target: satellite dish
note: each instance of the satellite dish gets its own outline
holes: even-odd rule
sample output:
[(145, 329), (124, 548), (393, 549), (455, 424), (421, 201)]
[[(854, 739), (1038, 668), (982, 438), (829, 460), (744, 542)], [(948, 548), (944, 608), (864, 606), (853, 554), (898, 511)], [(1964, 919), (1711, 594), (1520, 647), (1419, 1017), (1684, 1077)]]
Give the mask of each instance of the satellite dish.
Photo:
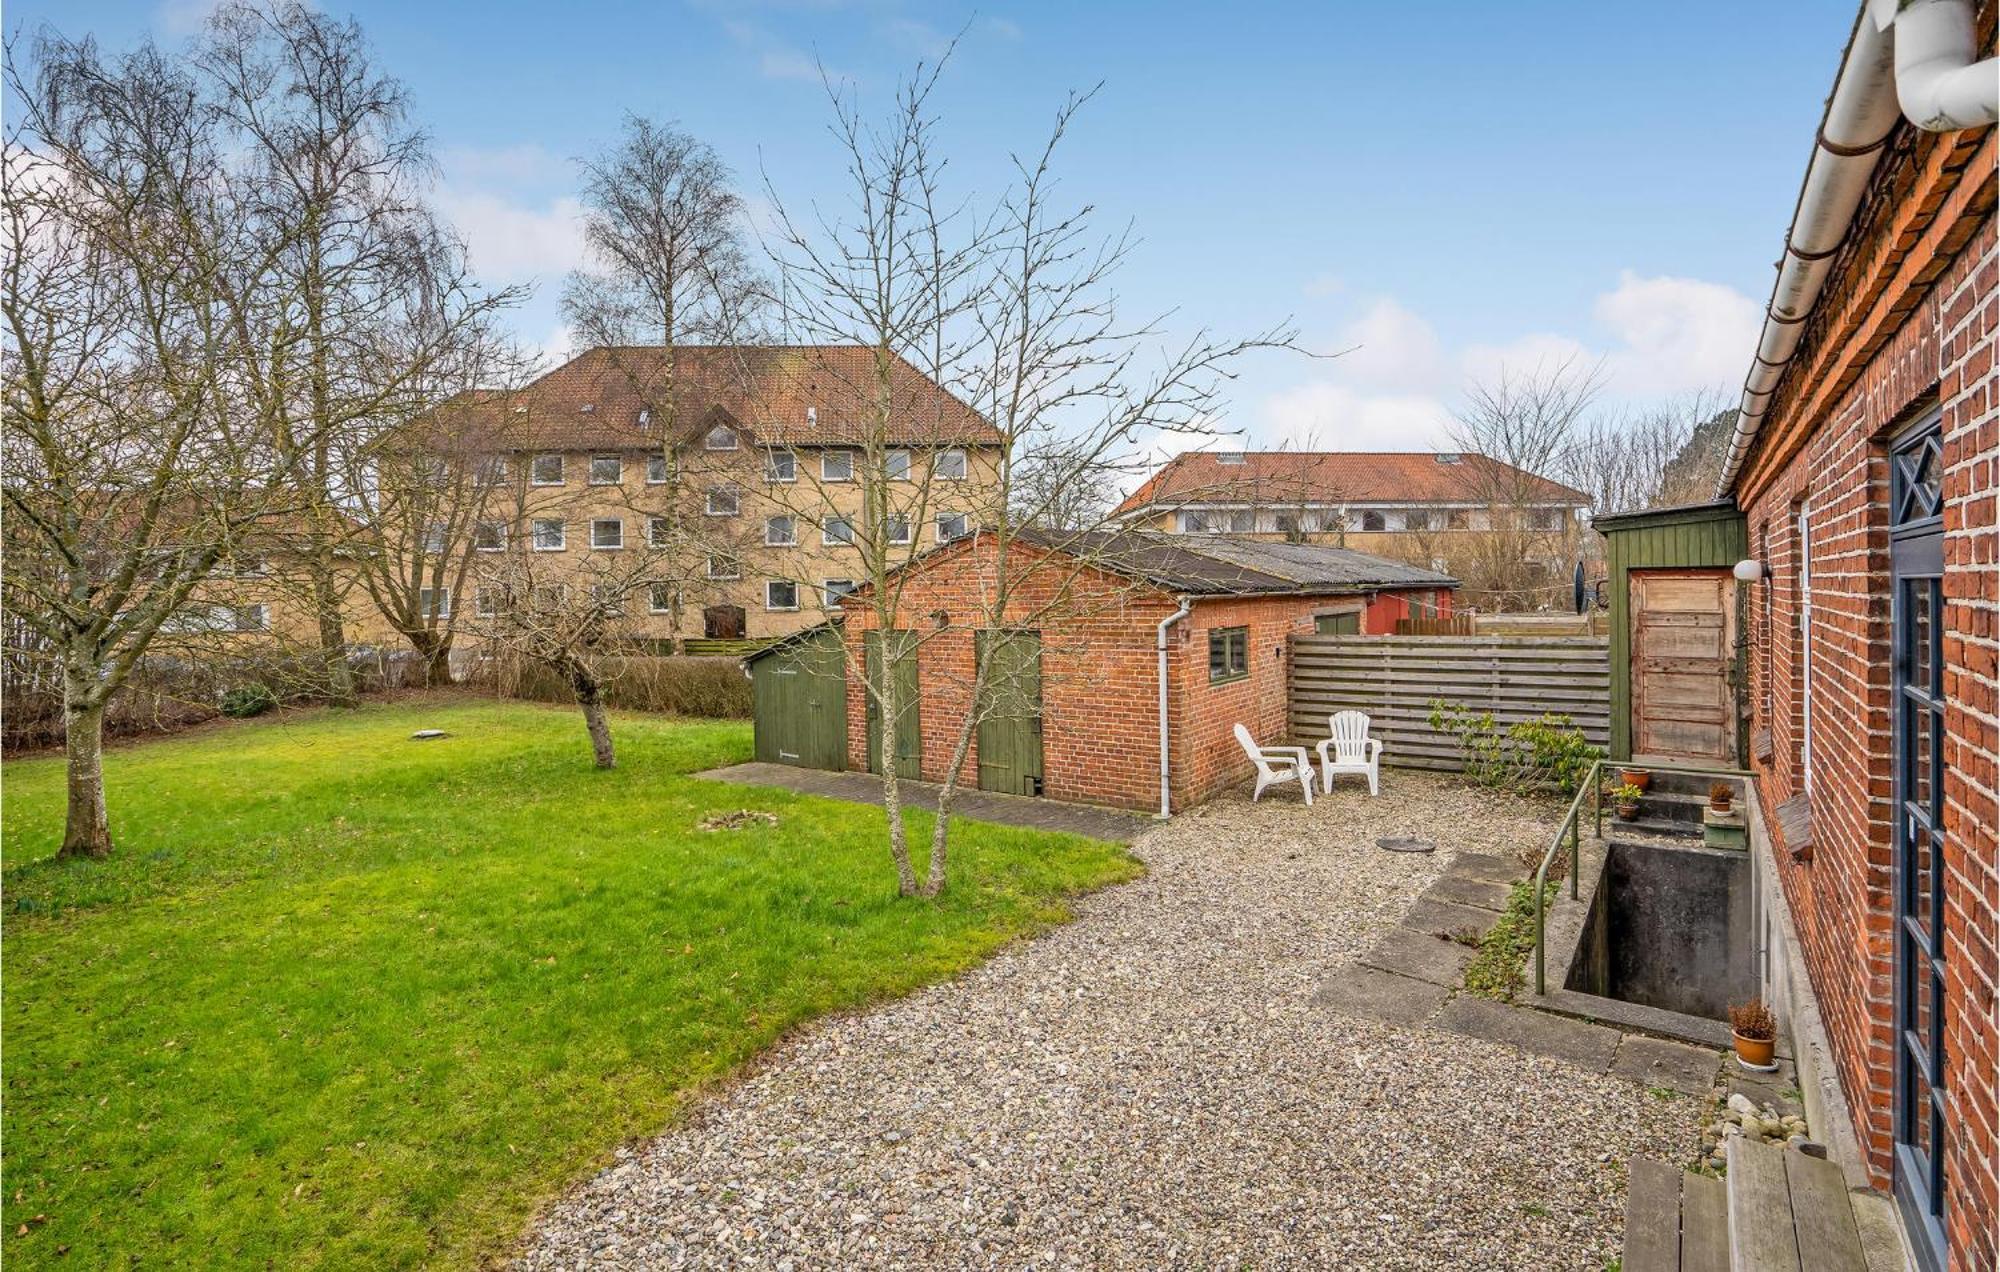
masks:
[(1587, 612), (1587, 597), (1584, 562), (1580, 557), (1576, 562), (1572, 579), (1573, 607), (1575, 615), (1582, 616)]

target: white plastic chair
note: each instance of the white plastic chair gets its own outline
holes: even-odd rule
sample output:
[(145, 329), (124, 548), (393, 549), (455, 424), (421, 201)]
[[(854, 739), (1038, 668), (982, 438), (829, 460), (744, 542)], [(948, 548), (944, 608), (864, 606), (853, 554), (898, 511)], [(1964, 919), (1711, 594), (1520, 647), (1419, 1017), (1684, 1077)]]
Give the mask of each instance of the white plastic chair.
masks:
[(1234, 726), (1235, 737), (1257, 769), (1256, 785), (1253, 794), (1253, 804), (1260, 797), (1264, 789), (1273, 784), (1294, 781), (1298, 782), (1308, 806), (1313, 802), (1313, 783), (1310, 757), (1305, 747), (1287, 746), (1258, 746), (1247, 728), (1239, 723)]
[(1370, 716), (1360, 711), (1344, 711), (1329, 717), (1330, 737), (1317, 744), (1325, 792), (1331, 793), (1335, 776), (1344, 773), (1363, 774), (1367, 779), (1371, 796), (1379, 795), (1379, 759), (1383, 743), (1369, 737)]

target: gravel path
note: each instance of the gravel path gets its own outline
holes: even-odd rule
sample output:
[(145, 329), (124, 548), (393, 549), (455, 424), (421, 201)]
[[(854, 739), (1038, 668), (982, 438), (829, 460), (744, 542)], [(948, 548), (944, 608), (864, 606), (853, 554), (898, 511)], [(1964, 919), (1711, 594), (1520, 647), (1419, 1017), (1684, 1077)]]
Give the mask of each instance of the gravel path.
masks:
[(1374, 837), (1416, 830), (1451, 848), (1511, 854), (1551, 833), (1547, 816), (1426, 777), (1397, 772), (1378, 801), (1349, 790), (1317, 803), (1220, 801), (1178, 818), (1138, 842), (1149, 876), (1081, 902), (1078, 921), (1007, 951), (970, 974), (861, 1016), (829, 1020), (780, 1047), (747, 1076), (699, 1102), (662, 1138), (621, 1151), (615, 1164), (559, 1200), (528, 1233), (520, 1267), (1356, 1267), (1599, 1268), (1618, 1251), (1626, 1158), (1637, 1151), (1685, 1159), (1697, 1143), (1702, 1106), (1491, 1043), (1343, 1017), (1312, 1001), (1325, 974), (1361, 954), (1441, 869), (1447, 857), (1381, 853)]

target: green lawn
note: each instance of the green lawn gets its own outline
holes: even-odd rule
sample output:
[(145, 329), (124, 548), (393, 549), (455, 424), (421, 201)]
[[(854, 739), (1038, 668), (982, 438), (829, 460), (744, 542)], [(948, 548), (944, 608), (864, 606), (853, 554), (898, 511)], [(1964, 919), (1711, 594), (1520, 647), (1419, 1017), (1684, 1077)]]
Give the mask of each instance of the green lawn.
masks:
[[(688, 772), (749, 757), (748, 725), (619, 717), (620, 768), (594, 771), (578, 715), (551, 708), (455, 699), (252, 722), (111, 751), (106, 763), (117, 858), (105, 863), (55, 863), (64, 785), (58, 761), (33, 759), (4, 766), (5, 1260), (19, 1265), (268, 1264), (294, 1268), (476, 1263), (508, 1246), (531, 1209), (626, 1138), (660, 1129), (687, 1090), (726, 1071), (804, 1019), (911, 989), (968, 967), (1011, 938), (1066, 917), (1064, 897), (1137, 873), (1122, 849), (1086, 840), (969, 823), (956, 830), (951, 889), (941, 902), (897, 900), (879, 810), (693, 780)], [(779, 823), (712, 832), (696, 826), (710, 812), (767, 809)], [(441, 743), (406, 740), (420, 726), (450, 730)]]

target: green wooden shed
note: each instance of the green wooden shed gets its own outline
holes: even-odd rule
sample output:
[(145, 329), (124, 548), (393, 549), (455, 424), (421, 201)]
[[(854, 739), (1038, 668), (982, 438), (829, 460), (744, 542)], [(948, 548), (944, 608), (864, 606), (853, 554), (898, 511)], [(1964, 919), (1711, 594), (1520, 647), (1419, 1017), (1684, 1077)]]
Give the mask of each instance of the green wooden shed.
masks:
[(1744, 590), (1731, 571), (1748, 553), (1746, 521), (1732, 501), (1719, 502), (1597, 517), (1592, 526), (1604, 537), (1610, 594), (1611, 754), (1614, 759), (1646, 758), (1714, 762), (1740, 768), (1746, 752)]
[(754, 756), (759, 761), (836, 771), (847, 769), (847, 698), (844, 647), (839, 628), (829, 623), (809, 628), (765, 647), (744, 660), (753, 686)]

